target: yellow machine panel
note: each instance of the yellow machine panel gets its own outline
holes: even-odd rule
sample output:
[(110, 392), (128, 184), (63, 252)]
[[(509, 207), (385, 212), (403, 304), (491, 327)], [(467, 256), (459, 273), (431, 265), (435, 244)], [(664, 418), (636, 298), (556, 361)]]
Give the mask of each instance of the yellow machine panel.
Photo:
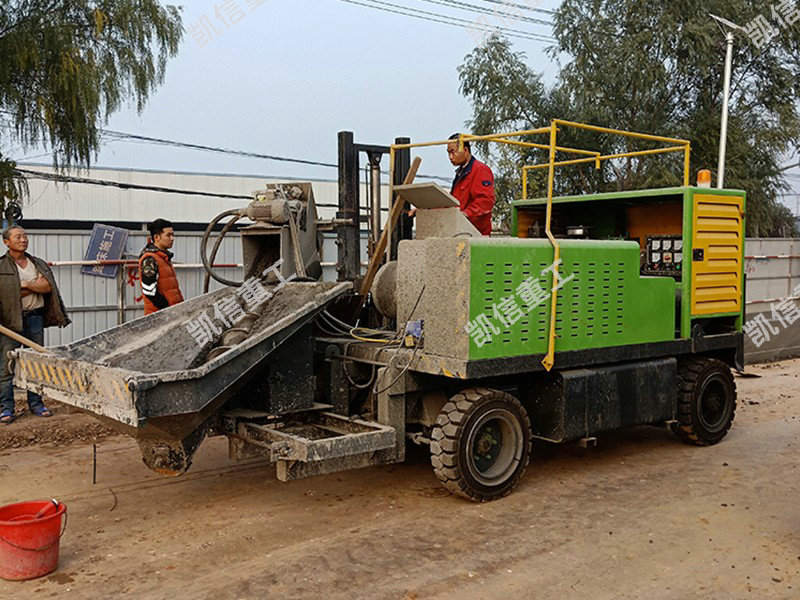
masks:
[(743, 198), (739, 196), (696, 194), (694, 198), (692, 237), (693, 252), (691, 286), (691, 315), (737, 313), (741, 311), (744, 231), (743, 226)]

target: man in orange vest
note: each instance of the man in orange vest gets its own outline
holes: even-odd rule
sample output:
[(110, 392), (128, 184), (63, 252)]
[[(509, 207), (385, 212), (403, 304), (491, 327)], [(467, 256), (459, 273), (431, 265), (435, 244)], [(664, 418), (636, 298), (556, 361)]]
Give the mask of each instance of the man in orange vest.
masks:
[(173, 254), (168, 250), (174, 245), (174, 229), (172, 223), (164, 219), (157, 219), (149, 225), (150, 239), (140, 256), (139, 265), (139, 271), (145, 307), (145, 316), (183, 301), (175, 270), (172, 264)]
[(489, 167), (472, 156), (469, 141), (464, 141), (460, 149), (458, 141), (460, 134), (456, 133), (448, 138), (454, 141), (447, 145), (448, 156), (452, 165), (457, 167), (455, 178), (452, 185), (451, 194), (460, 202), (460, 209), (482, 235), (490, 236), (492, 228), (492, 212), (495, 202), (495, 193), (493, 173)]

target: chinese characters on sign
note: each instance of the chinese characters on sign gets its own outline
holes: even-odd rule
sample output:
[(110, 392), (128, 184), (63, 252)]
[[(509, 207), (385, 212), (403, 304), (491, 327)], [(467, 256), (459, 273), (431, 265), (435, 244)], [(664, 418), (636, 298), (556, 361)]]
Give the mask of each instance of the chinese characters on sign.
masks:
[(782, 331), (774, 325), (776, 321), (784, 329), (800, 319), (800, 306), (796, 301), (800, 296), (800, 284), (793, 291), (791, 296), (770, 305), (772, 320), (768, 319), (765, 313), (759, 313), (743, 325), (743, 329), (757, 348), (769, 341)]
[[(501, 334), (502, 330), (498, 327), (498, 323), (507, 331), (527, 314), (550, 298), (552, 291), (542, 288), (537, 278), (530, 276), (523, 281), (516, 289), (516, 296), (508, 296), (493, 304), (491, 317), (485, 313), (479, 315), (465, 326), (465, 330), (479, 348), (492, 341), (492, 336)], [(576, 276), (573, 274), (565, 278), (558, 274), (556, 289), (560, 289)], [(560, 260), (540, 272), (540, 276), (553, 272), (561, 264)], [(521, 301), (521, 306), (517, 299), (517, 298)]]
[(499, 0), (496, 4), (503, 8), (500, 10), (496, 6), (493, 11), (493, 17), (494, 25), (487, 17), (482, 16), (475, 20), (473, 27), (466, 27), (469, 34), (475, 41), (478, 46), (482, 46), (488, 37), (493, 31), (498, 32), (500, 27), (509, 28), (522, 18), (521, 8), (533, 9), (540, 5), (543, 0), (516, 0), (513, 2), (510, 0)]
[(774, 39), (780, 33), (777, 27), (772, 23), (775, 22), (784, 28), (791, 26), (800, 19), (800, 7), (795, 0), (780, 0), (779, 4), (770, 6), (771, 20), (764, 15), (758, 15), (743, 28), (753, 44), (760, 49)]
[(267, 0), (247, 0), (241, 3), (234, 0), (225, 0), (219, 4), (214, 6), (214, 22), (207, 14), (203, 14), (198, 20), (188, 26), (187, 31), (201, 48), (216, 37), (220, 37), (225, 30), (230, 28), (246, 17), (246, 13), (241, 4), (245, 5), (252, 12)]
[[(185, 328), (199, 346), (203, 347), (213, 342), (224, 330), (234, 326), (245, 317), (246, 312), (253, 312), (271, 298), (278, 291), (295, 278), (294, 274), (285, 279), (279, 271), (284, 259), (280, 259), (270, 267), (264, 270), (259, 277), (254, 276), (244, 281), (234, 294), (221, 298), (213, 304), (212, 315), (206, 310), (186, 324)], [(266, 278), (272, 274), (277, 279), (278, 284), (272, 292), (262, 283), (262, 279)], [(220, 322), (224, 327), (219, 327)]]
[[(129, 234), (128, 230), (96, 223), (93, 228), (86, 254), (84, 260), (90, 261), (121, 260)], [(82, 267), (81, 272), (84, 274), (112, 278), (117, 274), (118, 265), (87, 265)]]

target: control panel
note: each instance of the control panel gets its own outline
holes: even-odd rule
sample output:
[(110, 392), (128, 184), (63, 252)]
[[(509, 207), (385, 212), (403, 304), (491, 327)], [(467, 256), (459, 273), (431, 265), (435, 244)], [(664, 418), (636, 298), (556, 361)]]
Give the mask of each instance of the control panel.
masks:
[(645, 260), (642, 269), (642, 274), (649, 275), (670, 276), (678, 279), (682, 276), (683, 258), (683, 245), (682, 236), (648, 236), (647, 239)]

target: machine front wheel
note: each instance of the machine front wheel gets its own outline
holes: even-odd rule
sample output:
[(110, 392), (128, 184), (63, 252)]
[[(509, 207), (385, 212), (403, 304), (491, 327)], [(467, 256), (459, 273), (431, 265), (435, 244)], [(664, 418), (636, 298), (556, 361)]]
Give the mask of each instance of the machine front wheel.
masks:
[(677, 422), (672, 425), (673, 432), (684, 442), (695, 445), (704, 446), (716, 444), (724, 438), (731, 426), (734, 418), (736, 406), (736, 388), (733, 376), (729, 367), (721, 361), (708, 358), (694, 358), (679, 364), (678, 379)]
[(483, 388), (472, 388), (455, 395), (445, 404), (437, 418), (432, 433), (431, 460), (436, 476), (448, 490), (455, 494), (474, 501), (485, 502), (505, 496), (513, 490), (524, 473), (529, 461), (531, 450), (531, 427), (529, 418), (524, 408), (516, 398), (504, 392)]

